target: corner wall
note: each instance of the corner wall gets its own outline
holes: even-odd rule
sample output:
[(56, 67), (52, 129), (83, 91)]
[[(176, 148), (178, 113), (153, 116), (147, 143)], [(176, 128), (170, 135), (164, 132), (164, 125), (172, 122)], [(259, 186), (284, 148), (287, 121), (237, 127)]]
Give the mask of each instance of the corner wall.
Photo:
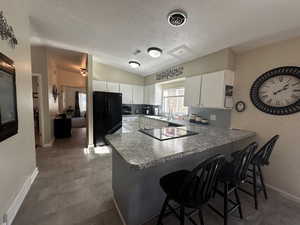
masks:
[(235, 87), (234, 96), (235, 102), (240, 100), (245, 101), (247, 108), (245, 112), (239, 113), (234, 110), (232, 112), (232, 127), (251, 130), (257, 132), (258, 140), (260, 144), (264, 143), (274, 135), (279, 134), (280, 138), (271, 157), (271, 164), (264, 169), (266, 181), (269, 184), (288, 193), (300, 198), (300, 165), (299, 161), (300, 157), (300, 133), (300, 113), (284, 116), (275, 116), (264, 113), (260, 111), (251, 103), (249, 94), (251, 86), (255, 79), (265, 72), (280, 66), (300, 66), (300, 38), (277, 43), (249, 51), (245, 53), (236, 56), (236, 66)]
[(33, 113), (32, 84), (31, 68), (30, 45), (29, 39), (30, 35), (28, 12), (28, 5), (26, 1), (10, 0), (1, 0), (1, 9), (6, 17), (10, 25), (12, 25), (19, 43), (15, 49), (11, 49), (6, 42), (8, 41), (0, 40), (0, 52), (1, 52), (14, 60), (16, 67), (16, 77), (17, 95), (18, 111), (19, 127), (18, 134), (0, 143), (0, 176), (1, 180), (0, 189), (0, 220), (2, 223), (2, 217), (12, 203), (14, 199), (21, 189), (26, 179), (31, 176), (36, 166)]

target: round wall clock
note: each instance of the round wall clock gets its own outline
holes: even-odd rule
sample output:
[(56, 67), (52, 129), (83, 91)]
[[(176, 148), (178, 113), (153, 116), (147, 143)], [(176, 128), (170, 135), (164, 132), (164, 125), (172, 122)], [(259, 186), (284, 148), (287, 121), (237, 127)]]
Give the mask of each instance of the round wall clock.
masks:
[(289, 67), (282, 67), (271, 70), (265, 73), (255, 80), (251, 88), (250, 95), (251, 101), (257, 108), (263, 112), (274, 115), (286, 115), (295, 113), (300, 111), (300, 67), (287, 66)]
[(244, 112), (246, 108), (246, 106), (245, 102), (241, 101), (238, 101), (235, 106), (236, 111), (239, 112)]

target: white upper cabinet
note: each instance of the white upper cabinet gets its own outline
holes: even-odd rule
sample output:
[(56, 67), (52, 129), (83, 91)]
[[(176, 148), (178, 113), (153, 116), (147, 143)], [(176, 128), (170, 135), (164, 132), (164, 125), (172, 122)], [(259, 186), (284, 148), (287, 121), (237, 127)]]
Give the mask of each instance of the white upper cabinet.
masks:
[(204, 108), (222, 108), (220, 109), (228, 108), (232, 108), (233, 106), (232, 96), (229, 95), (232, 91), (234, 82), (234, 72), (229, 70), (223, 70), (225, 71), (220, 71), (192, 77), (187, 77), (185, 81), (185, 87), (184, 106), (192, 106)]
[(107, 87), (107, 83), (108, 82), (104, 81), (93, 80), (93, 91), (100, 91), (104, 92), (108, 91)]
[(162, 95), (162, 89), (159, 84), (152, 84), (154, 85), (149, 85), (145, 86), (144, 91), (144, 104), (153, 105), (161, 105)]
[(143, 104), (144, 100), (144, 87), (142, 86), (137, 85), (133, 85), (133, 104)]
[[(209, 108), (231, 108), (233, 107), (232, 102), (232, 96), (230, 96), (230, 92), (232, 92), (234, 81), (234, 72), (227, 70), (223, 71), (220, 71), (203, 75), (202, 78), (202, 82), (200, 107)], [(226, 94), (226, 87), (228, 92), (226, 96)]]
[(185, 79), (185, 88), (184, 101), (184, 105), (187, 106), (200, 106), (201, 87), (202, 76), (198, 75), (200, 76), (196, 76), (188, 77)]
[(133, 87), (132, 85), (124, 84), (120, 84), (120, 91), (122, 94), (122, 103), (125, 104), (133, 104)]
[(119, 93), (120, 91), (120, 84), (119, 83), (107, 82), (107, 88), (109, 92)]

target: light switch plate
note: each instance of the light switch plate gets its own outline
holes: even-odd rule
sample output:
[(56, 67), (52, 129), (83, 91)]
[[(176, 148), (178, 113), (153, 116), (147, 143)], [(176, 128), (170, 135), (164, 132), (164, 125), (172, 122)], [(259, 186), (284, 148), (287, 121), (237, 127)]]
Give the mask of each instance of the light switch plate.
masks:
[(212, 121), (216, 121), (217, 118), (215, 114), (211, 114), (210, 117), (211, 122)]

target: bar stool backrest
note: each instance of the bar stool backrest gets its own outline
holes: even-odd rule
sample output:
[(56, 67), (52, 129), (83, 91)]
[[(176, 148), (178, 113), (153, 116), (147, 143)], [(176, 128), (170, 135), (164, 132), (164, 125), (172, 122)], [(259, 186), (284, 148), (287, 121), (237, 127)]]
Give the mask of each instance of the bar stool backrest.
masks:
[(195, 168), (191, 172), (185, 179), (181, 187), (179, 192), (181, 197), (182, 197), (182, 201), (187, 202), (195, 201), (202, 204), (206, 202), (211, 198), (216, 181), (218, 175), (225, 161), (225, 156), (218, 154), (209, 158), (201, 163)]
[(238, 152), (238, 153), (237, 157), (234, 158), (234, 162), (233, 163), (235, 166), (234, 176), (235, 178), (237, 183), (240, 183), (245, 181), (247, 176), (247, 172), (252, 159), (253, 159), (254, 153), (256, 150), (258, 146), (256, 142), (254, 142), (250, 144), (242, 151)]
[(253, 161), (253, 163), (263, 165), (269, 165), (269, 160), (272, 152), (276, 143), (279, 138), (279, 135), (276, 135), (270, 139), (254, 156)]

